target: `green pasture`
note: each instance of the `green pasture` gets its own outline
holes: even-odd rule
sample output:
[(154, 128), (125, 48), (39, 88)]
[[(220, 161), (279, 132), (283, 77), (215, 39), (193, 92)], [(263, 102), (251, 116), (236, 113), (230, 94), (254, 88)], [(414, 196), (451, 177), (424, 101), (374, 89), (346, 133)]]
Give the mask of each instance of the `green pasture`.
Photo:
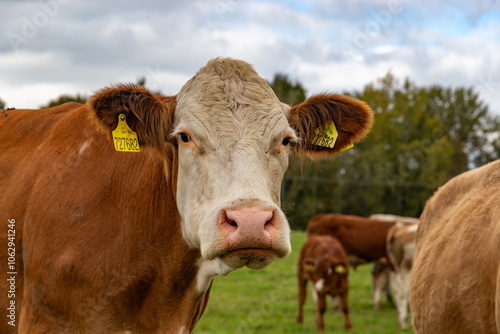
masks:
[[(216, 277), (212, 288), (208, 305), (206, 310), (195, 330), (195, 334), (281, 333), (285, 334), (300, 333), (316, 333), (314, 320), (315, 316), (315, 309), (310, 292), (308, 293), (304, 311), (304, 323), (300, 325), (295, 323), (297, 308), (296, 265), (301, 246), (305, 242), (306, 234), (302, 232), (293, 232), (291, 237), (293, 252), (287, 259), (275, 261), (269, 268), (262, 270), (241, 269), (231, 273), (225, 277)], [(394, 306), (390, 304), (384, 299), (380, 310), (374, 311), (371, 299), (371, 278), (370, 274), (371, 264), (358, 267), (357, 271), (351, 270), (349, 279), (350, 283), (350, 293), (349, 300), (351, 319), (353, 326), (353, 332), (361, 334), (408, 333), (413, 333), (412, 329), (400, 330), (397, 323), (397, 312)], [(329, 303), (325, 318), (325, 333), (340, 333), (344, 332), (342, 315), (339, 309), (334, 311)]]

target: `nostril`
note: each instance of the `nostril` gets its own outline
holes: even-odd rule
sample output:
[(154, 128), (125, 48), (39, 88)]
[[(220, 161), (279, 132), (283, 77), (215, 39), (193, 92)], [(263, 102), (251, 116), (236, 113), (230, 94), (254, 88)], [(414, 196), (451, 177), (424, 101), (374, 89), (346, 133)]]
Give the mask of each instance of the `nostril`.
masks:
[(236, 229), (238, 228), (238, 224), (235, 218), (236, 217), (231, 216), (231, 213), (225, 210), (224, 209), (221, 213), (220, 218), (220, 223), (224, 225), (229, 226)]
[(258, 206), (244, 206), (242, 207), (225, 209), (221, 211), (219, 221), (220, 223), (233, 231), (237, 230), (241, 233), (261, 233), (262, 230), (273, 228), (276, 224), (276, 216), (274, 210), (270, 209), (262, 208)]

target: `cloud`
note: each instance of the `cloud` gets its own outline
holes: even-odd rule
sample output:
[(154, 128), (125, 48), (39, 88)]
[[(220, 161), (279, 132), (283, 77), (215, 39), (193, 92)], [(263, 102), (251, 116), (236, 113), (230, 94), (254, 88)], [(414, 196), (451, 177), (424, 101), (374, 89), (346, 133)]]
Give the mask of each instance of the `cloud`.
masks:
[(219, 56), (228, 56), (245, 60), (252, 64), (263, 77), (269, 80), (278, 72), (286, 73), (303, 84), (309, 92), (361, 89), (363, 85), (380, 77), (390, 70), (398, 76), (407, 77), (422, 85), (437, 84), (448, 86), (474, 86), (493, 110), (500, 114), (500, 70), (499, 66), (500, 0), (454, 0), (450, 2), (394, 0), (358, 0), (342, 2), (327, 0), (293, 1), (248, 0), (140, 1), (125, 0), (110, 2), (91, 0), (4, 0), (0, 14), (0, 96), (11, 107), (37, 107), (64, 93), (80, 93), (89, 94), (103, 86), (119, 82), (133, 82), (146, 75), (149, 87), (172, 95), (210, 59)]

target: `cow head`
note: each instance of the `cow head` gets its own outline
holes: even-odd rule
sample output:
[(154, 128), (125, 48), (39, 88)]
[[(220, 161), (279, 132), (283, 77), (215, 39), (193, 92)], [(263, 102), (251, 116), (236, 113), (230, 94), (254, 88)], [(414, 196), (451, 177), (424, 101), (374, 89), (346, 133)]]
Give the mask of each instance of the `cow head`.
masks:
[[(218, 58), (211, 61), (184, 85), (176, 97), (162, 98), (155, 96), (142, 87), (126, 85), (105, 89), (91, 98), (88, 104), (108, 131), (115, 129), (119, 113), (126, 112), (128, 125), (136, 132), (142, 145), (162, 152), (166, 160), (171, 160), (173, 183), (184, 238), (188, 245), (201, 251), (202, 258), (211, 261), (216, 260), (231, 269), (247, 266), (256, 269), (266, 267), (277, 257), (285, 257), (290, 253), (289, 227), (280, 205), (280, 185), (288, 164), (289, 154), (297, 154), (314, 159), (326, 158), (340, 151), (350, 144), (361, 140), (369, 131), (373, 118), (370, 108), (362, 102), (343, 95), (327, 94), (314, 96), (294, 107), (281, 103), (265, 80), (260, 77), (250, 65), (242, 61)], [(339, 134), (334, 147), (321, 147), (313, 144), (313, 138), (327, 123), (333, 121)]]
[(304, 258), (302, 265), (308, 278), (312, 281), (314, 290), (318, 294), (330, 291), (337, 291), (343, 287), (343, 283), (347, 280), (348, 270), (348, 266), (346, 262), (332, 256), (323, 256), (315, 258)]

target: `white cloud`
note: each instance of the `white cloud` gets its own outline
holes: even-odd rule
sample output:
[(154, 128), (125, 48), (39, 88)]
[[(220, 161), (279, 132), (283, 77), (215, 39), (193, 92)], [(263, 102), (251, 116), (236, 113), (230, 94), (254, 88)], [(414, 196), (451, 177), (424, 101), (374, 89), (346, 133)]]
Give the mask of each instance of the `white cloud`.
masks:
[[(303, 84), (309, 92), (361, 89), (363, 85), (384, 75), (389, 69), (399, 77), (408, 77), (420, 85), (435, 84), (459, 86), (474, 86), (495, 111), (500, 114), (500, 60), (500, 44), (500, 2), (496, 0), (454, 0), (450, 2), (393, 0), (361, 0), (342, 2), (330, 0), (293, 1), (289, 0), (267, 0), (131, 1), (107, 2), (92, 0), (39, 0), (27, 1), (3, 0), (0, 15), (0, 96), (9, 106), (36, 107), (63, 93), (90, 93), (103, 86), (118, 82), (133, 81), (146, 75), (150, 87), (172, 95), (210, 59), (219, 56), (228, 56), (245, 60), (254, 65), (262, 76), (270, 80), (276, 72), (286, 73)], [(15, 50), (12, 43), (12, 33), (26, 39)], [(30, 24), (36, 28), (30, 35)]]

